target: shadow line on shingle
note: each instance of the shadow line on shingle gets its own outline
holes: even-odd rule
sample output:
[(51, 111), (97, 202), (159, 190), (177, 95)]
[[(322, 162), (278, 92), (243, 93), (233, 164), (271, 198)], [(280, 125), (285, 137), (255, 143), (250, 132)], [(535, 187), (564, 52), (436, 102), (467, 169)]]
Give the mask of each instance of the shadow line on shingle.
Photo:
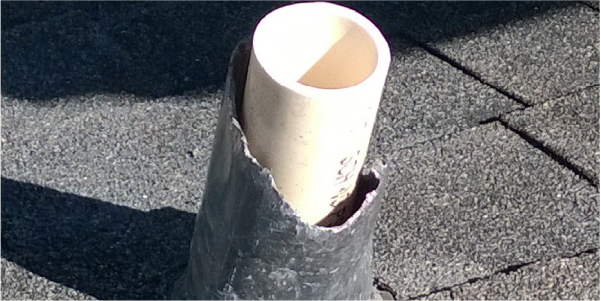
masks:
[[(3, 2), (2, 35), (2, 95), (15, 98), (39, 101), (91, 93), (127, 93), (142, 97), (159, 97), (179, 95), (187, 91), (204, 90), (213, 91), (224, 83), (230, 53), (240, 39), (251, 35), (255, 25), (268, 11), (290, 3), (284, 2), (74, 2), (47, 3), (29, 2)], [(401, 3), (389, 2), (375, 3), (345, 2), (340, 4), (357, 10), (372, 20), (390, 40), (396, 37), (399, 28), (404, 28), (408, 24), (428, 22), (422, 29), (426, 44), (434, 39), (449, 39), (489, 27), (540, 14), (553, 7), (571, 5), (564, 3), (511, 2), (505, 3), (425, 3), (421, 2)], [(459, 14), (452, 24), (440, 21), (438, 14)], [(518, 5), (520, 16), (496, 12)], [(395, 53), (403, 49), (390, 49)]]
[(180, 276), (187, 264), (195, 214), (177, 210), (169, 207), (145, 212), (91, 198), (84, 197), (1, 177), (1, 224), (2, 256), (32, 272), (51, 280), (100, 299), (165, 299), (170, 295), (173, 282)]
[(527, 142), (535, 148), (541, 151), (548, 156), (553, 160), (562, 166), (570, 170), (580, 177), (585, 180), (591, 185), (599, 189), (599, 184), (595, 180), (585, 174), (582, 169), (573, 164), (559, 154), (547, 147), (541, 142), (536, 139), (526, 132), (512, 127), (505, 121), (501, 119), (497, 120), (506, 128), (511, 131), (518, 135)]

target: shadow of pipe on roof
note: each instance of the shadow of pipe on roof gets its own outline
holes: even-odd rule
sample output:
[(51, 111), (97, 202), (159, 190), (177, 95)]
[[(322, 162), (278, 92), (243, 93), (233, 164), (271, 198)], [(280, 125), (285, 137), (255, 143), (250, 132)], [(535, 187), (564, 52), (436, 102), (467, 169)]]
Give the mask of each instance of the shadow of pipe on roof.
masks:
[(40, 186), (1, 178), (1, 227), (2, 257), (48, 279), (101, 299), (164, 299), (168, 297), (176, 278), (181, 275), (187, 264), (195, 214), (167, 208), (145, 212), (89, 198), (61, 192)]
[[(27, 2), (2, 2), (2, 95), (19, 99), (42, 100), (94, 93), (126, 93), (147, 98), (181, 95), (185, 92), (197, 90), (214, 91), (224, 84), (230, 54), (239, 40), (250, 35), (261, 18), (271, 10), (290, 3), (282, 2)], [(553, 8), (578, 4), (557, 2), (340, 2), (340, 4), (355, 9), (372, 20), (389, 40), (394, 40), (401, 32), (425, 43), (449, 39), (489, 27), (535, 16)], [(403, 53), (407, 49), (391, 46), (394, 53)]]

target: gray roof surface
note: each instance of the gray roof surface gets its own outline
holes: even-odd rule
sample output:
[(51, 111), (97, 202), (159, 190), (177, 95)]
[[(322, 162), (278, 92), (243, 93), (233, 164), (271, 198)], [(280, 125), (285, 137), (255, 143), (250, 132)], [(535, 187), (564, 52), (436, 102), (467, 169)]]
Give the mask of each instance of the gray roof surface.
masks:
[(598, 1), (584, 1), (584, 3), (585, 3), (593, 8), (596, 8), (598, 11), (600, 8), (600, 2)]
[(518, 300), (558, 300), (576, 299), (583, 300), (598, 300), (599, 292), (599, 251), (585, 252), (572, 257), (544, 260), (522, 267), (514, 271), (500, 271), (471, 283), (435, 293), (423, 299), (440, 300), (456, 299), (463, 300), (480, 300), (484, 299), (493, 300), (503, 299)]
[(386, 201), (381, 212), (375, 240), (375, 253), (376, 277), (395, 288), (402, 298), (413, 297), (491, 274), (496, 271), (546, 258), (570, 256), (583, 251), (597, 248), (599, 232), (598, 225), (599, 200), (597, 190), (590, 184), (556, 162), (499, 123), (495, 122), (467, 130), (452, 136), (431, 141), (402, 151), (395, 156), (389, 158), (392, 172)]
[[(374, 275), (379, 287), (392, 293), (398, 299), (599, 299), (599, 3), (581, 2), (468, 2), (344, 3), (369, 17), (389, 39), (393, 58), (370, 147), (368, 162), (382, 157), (390, 164), (391, 178), (375, 234)], [(2, 299), (165, 299), (187, 262), (188, 249), (198, 203), (202, 197), (215, 125), (230, 53), (241, 38), (248, 36), (263, 15), (284, 3), (162, 2), (158, 3), (84, 2), (39, 3), (2, 1), (2, 226)]]
[(141, 210), (149, 210), (169, 206), (194, 213), (202, 193), (211, 147), (213, 131), (216, 125), (219, 105), (219, 92), (211, 94), (172, 97), (155, 101), (139, 102), (132, 96), (96, 95), (64, 99), (53, 107), (32, 105), (19, 101), (5, 99), (2, 104), (2, 116), (5, 121), (14, 120), (3, 124), (3, 175), (12, 179), (36, 184)]
[(29, 300), (50, 299), (54, 300), (58, 299), (67, 300), (73, 299), (82, 300), (93, 300), (94, 298), (79, 291), (65, 286), (33, 273), (25, 269), (14, 263), (1, 258), (2, 284), (2, 299), (25, 299)]
[(456, 133), (476, 125), (480, 122), (523, 107), (521, 104), (515, 102), (443, 61), (429, 54), (424, 50), (412, 44), (404, 38), (389, 41), (390, 47), (394, 50), (388, 80), (385, 87), (372, 143), (374, 154), (381, 155), (393, 153), (401, 148), (405, 148), (451, 133)]
[(533, 107), (501, 117), (511, 127), (539, 142), (544, 146), (550, 149), (566, 160), (596, 185), (599, 181), (599, 87), (595, 86), (545, 103), (540, 106)]
[[(413, 35), (418, 39), (471, 72), (484, 81), (512, 95), (519, 100), (529, 104), (538, 104), (593, 85), (598, 85), (599, 69), (599, 12), (584, 5), (565, 5), (561, 6), (556, 3), (546, 3), (536, 10), (547, 9), (544, 13), (521, 18), (496, 26), (483, 27), (471, 30), (450, 40), (433, 34), (417, 31)], [(516, 5), (505, 5), (506, 9), (501, 11), (487, 9), (487, 13), (498, 15), (507, 14), (511, 16), (523, 14), (528, 7), (534, 10), (530, 3), (520, 3)], [(447, 8), (448, 13), (436, 19), (436, 22), (449, 22), (460, 17), (455, 10)], [(425, 22), (424, 27), (432, 28), (432, 24)], [(455, 3), (446, 3), (453, 8)]]

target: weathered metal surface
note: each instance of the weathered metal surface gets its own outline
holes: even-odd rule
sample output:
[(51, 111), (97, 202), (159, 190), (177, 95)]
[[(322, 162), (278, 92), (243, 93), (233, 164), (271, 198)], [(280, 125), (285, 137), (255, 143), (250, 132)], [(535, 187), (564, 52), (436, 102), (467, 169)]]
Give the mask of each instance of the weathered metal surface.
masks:
[(203, 200), (197, 217), (191, 245), (188, 267), (182, 277), (176, 282), (172, 298), (177, 299), (368, 299), (372, 297), (372, 236), (387, 180), (387, 167), (379, 161), (370, 172), (361, 174), (358, 184), (357, 198), (351, 206), (359, 209), (340, 226), (324, 227), (304, 223), (285, 201), (275, 188), (273, 179), (268, 170), (260, 166), (254, 157), (250, 154), (237, 112), (242, 98), (250, 49), (250, 43), (245, 41), (238, 46), (232, 55), (219, 118)]

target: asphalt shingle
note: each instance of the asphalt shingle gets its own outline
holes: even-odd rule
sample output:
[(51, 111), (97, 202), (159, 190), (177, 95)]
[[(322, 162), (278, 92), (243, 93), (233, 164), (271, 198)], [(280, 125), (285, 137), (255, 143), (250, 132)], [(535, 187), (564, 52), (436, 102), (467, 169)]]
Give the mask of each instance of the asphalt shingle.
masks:
[(95, 300), (95, 298), (73, 289), (54, 282), (26, 270), (14, 263), (1, 258), (0, 260), (1, 264), (2, 300), (39, 300), (43, 299), (48, 300)]
[(391, 180), (375, 234), (375, 275), (396, 290), (400, 298), (412, 297), (464, 282), (471, 278), (482, 277), (511, 266), (541, 259), (572, 255), (599, 246), (598, 195), (595, 188), (501, 125), (497, 122), (467, 130), (453, 136), (428, 142), (400, 152), (397, 157), (391, 158)]
[(213, 94), (201, 93), (187, 96), (166, 98), (145, 102), (128, 95), (97, 95), (76, 97), (61, 100), (55, 103), (34, 104), (5, 98), (2, 103), (2, 176), (83, 196), (95, 198), (141, 210), (157, 209), (167, 206), (190, 212), (196, 212), (203, 190), (220, 99)]
[(598, 250), (591, 253), (584, 253), (578, 256), (570, 258), (557, 258), (534, 263), (514, 271), (495, 274), (488, 278), (480, 280), (427, 296), (422, 300), (440, 300), (444, 299), (467, 300), (593, 300), (599, 300), (599, 255)]
[(407, 147), (451, 133), (457, 132), (476, 125), (481, 121), (524, 107), (513, 101), (435, 57), (418, 47), (403, 39), (390, 40), (392, 59), (388, 78), (384, 90), (372, 139), (371, 155), (388, 155)]
[(2, 95), (20, 98), (36, 99), (84, 93), (90, 91), (102, 91), (115, 84), (118, 78), (118, 70), (112, 63), (116, 59), (127, 56), (125, 52), (103, 32), (102, 25), (94, 21), (84, 11), (76, 10), (65, 10), (62, 15), (40, 22), (28, 22), (8, 30), (2, 30)]
[[(43, 298), (160, 299), (168, 297), (172, 283), (186, 265), (192, 225), (203, 190), (221, 93), (230, 52), (239, 39), (250, 34), (259, 18), (282, 3), (177, 3), (173, 2), (32, 4), (2, 2), (2, 101), (2, 298)], [(478, 77), (534, 105), (599, 83), (598, 12), (578, 3), (507, 2), (489, 3), (381, 3), (349, 3), (376, 23), (390, 41), (393, 58), (368, 156), (389, 159), (392, 175), (375, 238), (375, 273), (381, 284), (390, 285), (401, 299), (493, 274), (489, 282), (483, 280), (428, 296), (432, 298), (504, 296), (499, 287), (515, 290), (515, 296), (591, 296), (593, 279), (583, 279), (584, 272), (595, 268), (593, 254), (532, 264), (507, 275), (496, 273), (510, 266), (574, 254), (598, 247), (598, 193), (596, 189), (496, 122), (471, 129), (483, 121), (524, 107), (398, 35), (401, 31), (466, 67)], [(598, 113), (573, 113), (598, 109), (589, 90), (510, 115), (509, 124), (524, 130), (590, 173), (596, 162), (591, 161)], [(581, 136), (564, 134), (562, 127), (567, 120)], [(566, 293), (544, 287), (553, 282)]]
[(600, 1), (583, 1), (592, 7), (598, 10), (600, 9)]
[(2, 11), (9, 12), (3, 14), (1, 22), (2, 31), (8, 30), (16, 26), (22, 25), (31, 22), (38, 22), (43, 21), (60, 16), (72, 10), (93, 10), (96, 5), (81, 5), (74, 1), (63, 3), (51, 1), (40, 1), (34, 4), (24, 4), (17, 1), (4, 1), (0, 3)]
[(582, 3), (548, 2), (501, 2), (492, 4), (484, 3), (439, 2), (437, 3), (403, 3), (398, 5), (397, 10), (401, 14), (397, 17), (404, 26), (398, 28), (440, 52), (469, 70), (485, 81), (514, 95), (530, 105), (550, 100), (598, 83), (599, 73), (599, 14)]
[(578, 4), (572, 6), (551, 9), (542, 14), (526, 19), (514, 21), (504, 26), (497, 26), (471, 33), (445, 41), (428, 42), (435, 48), (474, 73), (485, 81), (514, 95), (529, 104), (535, 104), (574, 92), (601, 82), (600, 64), (601, 42), (601, 13), (582, 5)]
[(598, 184), (599, 178), (599, 87), (597, 86), (533, 107), (501, 117), (510, 127), (520, 131), (540, 142), (546, 147), (550, 149), (575, 166), (585, 175)]
[(180, 95), (187, 91), (200, 89), (214, 91), (223, 85), (230, 54), (240, 39), (249, 35), (262, 16), (281, 3), (267, 2), (222, 3), (216, 2), (124, 2), (87, 2), (52, 4), (25, 2), (6, 4), (3, 15), (16, 15), (7, 21), (11, 26), (2, 32), (2, 95), (21, 99), (42, 100), (91, 93), (118, 93), (125, 92), (139, 96), (158, 97)]
[(36, 291), (35, 297), (41, 299), (51, 298), (54, 287), (53, 283), (39, 281), (42, 277), (99, 299), (133, 299), (152, 300), (168, 298), (176, 278), (180, 276), (187, 263), (195, 214), (173, 209), (168, 207), (145, 212), (99, 200), (59, 191), (49, 188), (3, 177), (1, 185), (2, 201), (2, 257), (39, 276), (31, 281), (19, 278), (23, 273), (2, 273), (3, 293), (12, 296), (18, 296)]

